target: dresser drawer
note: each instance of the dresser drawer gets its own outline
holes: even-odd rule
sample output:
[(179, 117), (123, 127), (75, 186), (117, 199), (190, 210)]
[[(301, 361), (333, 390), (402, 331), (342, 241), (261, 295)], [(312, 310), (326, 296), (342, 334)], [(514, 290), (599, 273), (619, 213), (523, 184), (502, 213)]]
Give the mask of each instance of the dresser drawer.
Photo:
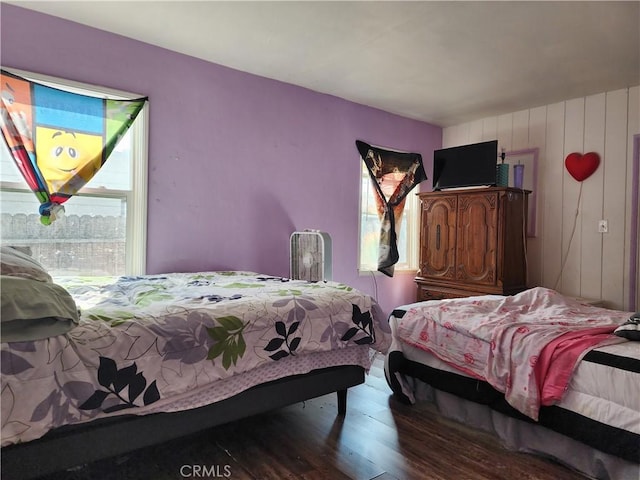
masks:
[(455, 289), (444, 289), (437, 287), (428, 286), (422, 285), (418, 285), (417, 301), (438, 300), (446, 299), (451, 298), (459, 298), (469, 296), (469, 294), (464, 292), (453, 290)]

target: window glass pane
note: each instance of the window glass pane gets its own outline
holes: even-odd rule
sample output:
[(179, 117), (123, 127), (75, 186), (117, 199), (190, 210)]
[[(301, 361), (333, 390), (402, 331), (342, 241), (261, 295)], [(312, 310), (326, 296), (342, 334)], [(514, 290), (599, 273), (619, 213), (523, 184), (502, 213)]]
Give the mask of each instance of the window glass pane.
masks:
[(23, 184), (27, 189), (27, 185), (25, 181), (13, 159), (3, 138), (0, 135), (0, 180), (8, 182), (18, 183)]
[(116, 146), (105, 164), (87, 184), (86, 188), (106, 188), (120, 190), (131, 190), (131, 165), (132, 135), (130, 129)]
[(75, 196), (65, 203), (65, 215), (48, 226), (41, 225), (37, 211), (39, 204), (32, 192), (22, 192), (0, 191), (0, 201), (2, 206), (1, 221), (2, 244), (26, 246), (31, 247), (33, 257), (40, 262), (51, 275), (122, 275), (125, 271), (126, 219), (126, 199)]
[(361, 183), (362, 195), (361, 219), (360, 250), (360, 265), (362, 269), (377, 270), (377, 256), (381, 223), (378, 217), (376, 203), (368, 174), (362, 177)]
[(407, 225), (410, 212), (406, 205), (402, 217), (401, 224), (399, 228), (399, 232), (396, 232), (398, 236), (398, 253), (399, 255), (398, 266), (404, 266), (408, 267), (407, 249), (408, 243), (407, 237), (408, 225)]

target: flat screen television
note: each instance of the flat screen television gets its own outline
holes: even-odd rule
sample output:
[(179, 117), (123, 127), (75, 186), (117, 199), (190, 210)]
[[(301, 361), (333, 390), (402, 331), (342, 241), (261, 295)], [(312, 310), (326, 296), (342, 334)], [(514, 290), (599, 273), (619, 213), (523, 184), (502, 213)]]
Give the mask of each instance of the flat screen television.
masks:
[(484, 142), (441, 149), (434, 151), (433, 174), (433, 190), (471, 187), (496, 186), (496, 170), (498, 154), (498, 140)]

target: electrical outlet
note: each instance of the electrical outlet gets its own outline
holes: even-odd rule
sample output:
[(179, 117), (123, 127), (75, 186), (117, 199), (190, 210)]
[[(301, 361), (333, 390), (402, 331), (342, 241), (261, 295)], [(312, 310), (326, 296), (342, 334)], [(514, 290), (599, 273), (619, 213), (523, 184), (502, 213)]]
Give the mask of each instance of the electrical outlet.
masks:
[(608, 221), (606, 220), (600, 220), (598, 223), (598, 232), (601, 233), (608, 233)]

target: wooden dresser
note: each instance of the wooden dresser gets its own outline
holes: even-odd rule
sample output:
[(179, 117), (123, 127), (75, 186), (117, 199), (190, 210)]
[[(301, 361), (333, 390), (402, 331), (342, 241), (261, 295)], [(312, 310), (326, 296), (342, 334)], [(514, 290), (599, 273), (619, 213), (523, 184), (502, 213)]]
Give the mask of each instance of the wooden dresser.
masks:
[(479, 189), (442, 191), (418, 194), (421, 204), (419, 269), (416, 277), (418, 301), (486, 294), (515, 294), (525, 289), (527, 276), (526, 249), (526, 219), (528, 191), (503, 187), (490, 187)]

